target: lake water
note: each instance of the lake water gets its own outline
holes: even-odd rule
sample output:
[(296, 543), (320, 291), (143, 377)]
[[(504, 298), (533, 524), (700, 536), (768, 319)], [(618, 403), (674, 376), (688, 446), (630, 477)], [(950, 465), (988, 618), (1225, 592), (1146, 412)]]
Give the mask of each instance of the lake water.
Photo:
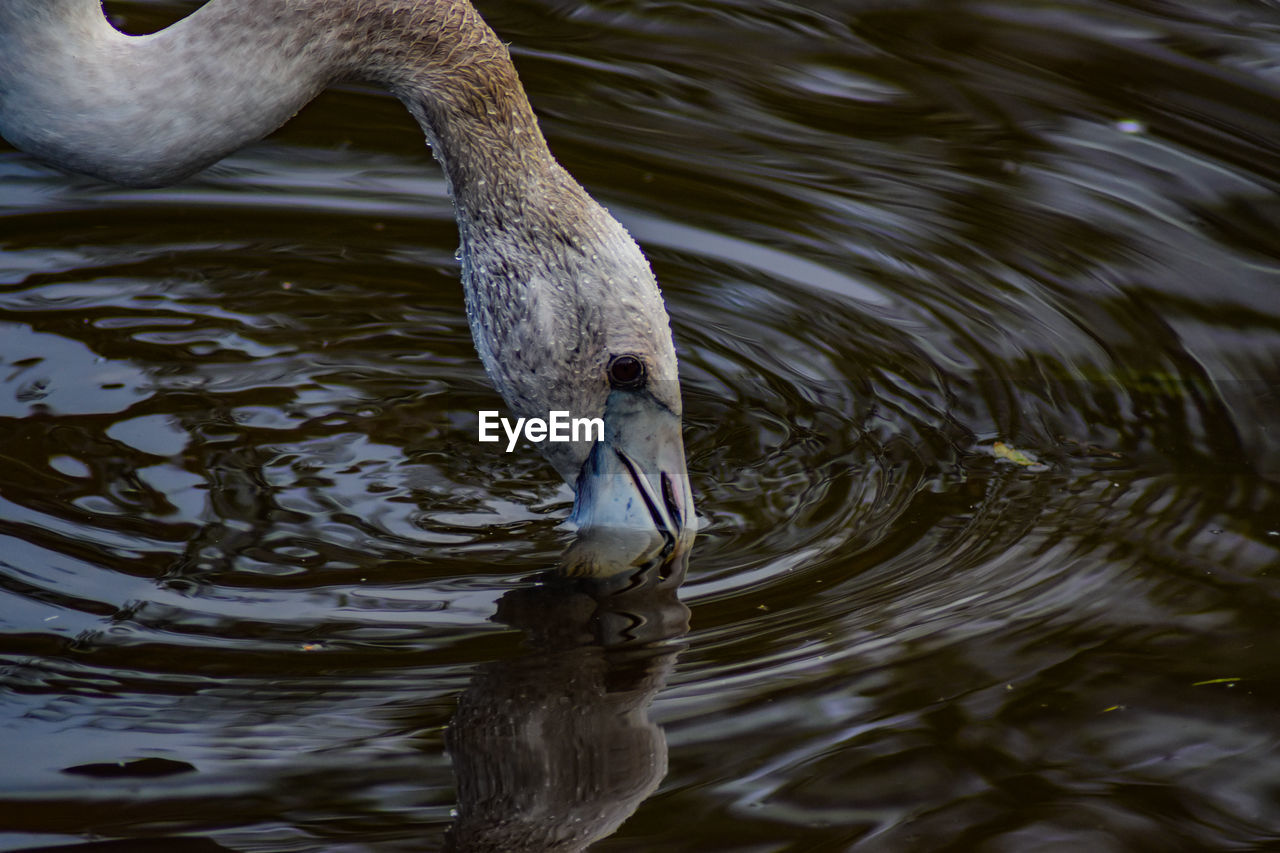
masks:
[[(543, 579), (569, 541), (570, 491), (530, 447), (509, 455), (475, 440), (477, 410), (503, 408), (476, 358), (464, 317), (450, 202), (417, 128), (395, 99), (360, 87), (329, 92), (275, 136), (172, 189), (128, 191), (57, 173), (0, 146), (0, 848), (189, 851), (593, 850), (598, 851), (1183, 851), (1280, 849), (1280, 6), (1263, 0), (1069, 1), (483, 0), (479, 8), (507, 42), (555, 153), (645, 246), (664, 288), (682, 361), (688, 459), (702, 526), (684, 576), (619, 599)], [(159, 28), (198, 2), (111, 2), (107, 7), (130, 32)]]

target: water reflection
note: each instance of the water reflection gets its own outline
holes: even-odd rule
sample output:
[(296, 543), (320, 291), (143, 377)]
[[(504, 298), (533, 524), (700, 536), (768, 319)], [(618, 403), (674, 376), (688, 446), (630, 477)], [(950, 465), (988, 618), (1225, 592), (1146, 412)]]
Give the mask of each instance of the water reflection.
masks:
[(643, 573), (623, 592), (617, 583), (553, 577), (541, 585), (509, 591), (501, 600), (495, 619), (525, 631), (525, 651), (517, 657), (481, 665), (460, 698), (446, 740), (458, 786), (457, 817), (449, 833), (450, 850), (467, 851), (576, 851), (613, 832), (659, 784), (668, 769), (664, 732), (646, 716), (649, 706), (668, 678), (681, 647), (671, 641), (687, 633), (689, 612), (675, 594), (684, 573), (683, 564), (660, 579), (656, 570)]
[[(363, 92), (334, 93), (272, 140), (179, 189), (141, 194), (90, 185), (0, 154), (0, 647), (4, 749), (0, 821), (28, 845), (162, 832), (212, 836), (228, 850), (401, 851), (441, 844), (463, 784), (443, 752), (459, 697), (518, 660), (575, 659), (643, 695), (650, 677), (667, 680), (648, 711), (667, 737), (667, 776), (601, 850), (1233, 850), (1277, 843), (1274, 624), (1280, 609), (1280, 315), (1276, 200), (1276, 12), (1253, 2), (908, 3), (705, 0), (690, 4), (502, 2), (484, 8), (509, 40), (556, 152), (627, 224), (652, 256), (676, 320), (686, 401), (686, 446), (703, 529), (680, 597), (692, 610), (687, 645), (667, 674), (659, 649), (634, 671), (590, 630), (564, 640), (491, 620), (523, 578), (553, 564), (569, 542), (570, 492), (533, 452), (478, 452), (474, 412), (500, 407), (474, 356), (457, 287), (451, 206), (412, 125), (395, 102)], [(101, 779), (60, 770), (153, 757), (197, 768), (159, 780)], [(147, 22), (190, 3), (125, 4)], [(994, 453), (996, 440), (1041, 460), (1036, 471)], [(475, 782), (515, 804), (519, 792)]]

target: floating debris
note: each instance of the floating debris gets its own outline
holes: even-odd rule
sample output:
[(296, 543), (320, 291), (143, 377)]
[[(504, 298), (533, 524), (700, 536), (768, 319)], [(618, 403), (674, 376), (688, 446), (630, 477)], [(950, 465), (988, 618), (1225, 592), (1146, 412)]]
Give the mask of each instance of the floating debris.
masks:
[(1025, 468), (1029, 471), (1038, 473), (1049, 470), (1049, 466), (1041, 462), (1029, 453), (997, 440), (991, 445), (990, 452), (996, 459), (1008, 461)]

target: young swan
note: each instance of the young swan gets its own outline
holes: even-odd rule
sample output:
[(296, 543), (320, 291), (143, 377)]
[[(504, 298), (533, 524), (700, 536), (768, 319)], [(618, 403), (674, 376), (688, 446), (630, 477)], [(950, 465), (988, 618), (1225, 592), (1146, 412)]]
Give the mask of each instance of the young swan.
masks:
[(650, 266), (626, 231), (553, 159), (504, 46), (466, 0), (213, 0), (173, 26), (148, 36), (124, 36), (107, 23), (98, 0), (2, 0), (0, 12), (0, 134), (17, 147), (55, 166), (132, 186), (154, 186), (178, 181), (277, 128), (324, 88), (338, 81), (359, 80), (384, 85), (402, 101), (422, 127), (447, 179), (461, 236), (462, 278), (472, 336), (488, 373), (515, 417), (546, 418), (553, 410), (605, 421), (602, 441), (543, 442), (537, 446), (576, 492), (574, 518), (583, 531), (567, 567), (579, 573), (605, 574), (673, 557), (689, 548), (696, 523), (681, 436), (681, 400), (669, 321)]

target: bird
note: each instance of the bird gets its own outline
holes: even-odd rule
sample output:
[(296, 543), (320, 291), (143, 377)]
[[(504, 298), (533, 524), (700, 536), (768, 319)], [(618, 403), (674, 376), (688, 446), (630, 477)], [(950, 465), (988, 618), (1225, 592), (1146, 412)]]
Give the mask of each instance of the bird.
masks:
[(460, 235), (461, 278), (469, 324), (478, 354), (495, 388), (516, 417), (545, 419), (553, 410), (603, 420), (603, 436), (536, 445), (575, 493), (573, 513), (581, 542), (597, 543), (575, 553), (573, 572), (603, 575), (669, 560), (690, 547), (697, 525), (683, 442), (681, 395), (671, 323), (651, 266), (632, 237), (552, 156), (505, 45), (467, 0), (212, 0), (162, 31), (128, 36), (109, 23), (99, 0), (4, 0), (0, 5), (0, 135), (18, 149), (54, 167), (133, 187), (154, 187), (178, 182), (277, 129), (326, 87), (343, 82), (375, 83), (398, 98), (421, 127), (445, 177)]

